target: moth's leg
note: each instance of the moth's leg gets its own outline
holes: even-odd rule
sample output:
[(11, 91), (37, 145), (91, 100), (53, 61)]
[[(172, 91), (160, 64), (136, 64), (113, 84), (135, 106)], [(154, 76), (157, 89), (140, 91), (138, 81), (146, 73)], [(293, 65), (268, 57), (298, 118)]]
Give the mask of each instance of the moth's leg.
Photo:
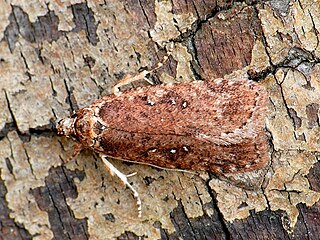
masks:
[(83, 148), (82, 144), (78, 143), (77, 142), (74, 146), (74, 151), (72, 157), (73, 158), (77, 156), (83, 149)]
[(169, 57), (172, 53), (174, 45), (172, 42), (166, 55), (163, 57), (162, 61), (157, 64), (153, 69), (149, 70), (144, 70), (136, 75), (132, 76), (133, 75), (128, 75), (126, 76), (115, 85), (112, 89), (113, 94), (118, 95), (122, 94), (121, 93), (119, 89), (121, 87), (128, 84), (135, 82), (135, 81), (144, 80), (151, 84), (152, 85), (153, 84), (146, 76), (151, 73), (162, 67), (169, 58)]
[[(143, 70), (143, 71), (136, 75), (135, 76), (129, 75), (126, 76), (121, 80), (114, 86), (112, 88), (112, 93), (116, 95), (120, 95), (121, 93), (119, 88), (123, 86), (127, 85), (136, 81), (142, 80), (145, 79), (145, 80), (147, 79), (146, 76), (147, 75), (152, 71)], [(149, 80), (146, 80), (151, 84), (153, 83)]]
[(130, 188), (133, 193), (135, 198), (136, 198), (138, 207), (138, 217), (141, 217), (142, 215), (142, 210), (141, 204), (142, 206), (141, 200), (138, 193), (131, 185), (128, 180), (128, 177), (135, 175), (137, 173), (126, 175), (121, 172), (108, 161), (106, 155), (100, 154), (100, 156), (103, 162), (107, 168), (110, 172), (111, 175), (117, 175), (126, 186)]

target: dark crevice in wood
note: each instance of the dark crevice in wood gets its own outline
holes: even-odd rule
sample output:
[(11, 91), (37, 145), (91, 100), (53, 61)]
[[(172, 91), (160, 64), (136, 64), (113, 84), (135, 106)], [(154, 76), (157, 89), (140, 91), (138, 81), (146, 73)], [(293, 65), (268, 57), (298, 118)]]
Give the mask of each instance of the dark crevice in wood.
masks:
[[(160, 228), (160, 232), (162, 232), (163, 239), (173, 240), (176, 239), (228, 239), (228, 238), (224, 231), (220, 220), (218, 220), (219, 216), (215, 210), (212, 216), (208, 216), (205, 212), (203, 216), (195, 218), (188, 218), (185, 211), (184, 207), (179, 199), (178, 202), (178, 207), (172, 211), (170, 217), (173, 224), (176, 230), (176, 232), (172, 234), (168, 234), (168, 232), (164, 229)], [(212, 204), (209, 205), (212, 206)]]
[(84, 173), (80, 171), (72, 171), (68, 170), (63, 167), (51, 168), (49, 174), (45, 179), (45, 186), (31, 190), (31, 192), (35, 198), (40, 209), (48, 213), (51, 229), (54, 235), (54, 239), (89, 239), (88, 227), (86, 219), (77, 219), (70, 208), (67, 203), (67, 198), (77, 198), (78, 193), (73, 179), (78, 178), (81, 182), (84, 178)]
[[(4, 89), (5, 98), (7, 103), (7, 105), (12, 121), (14, 122), (6, 124), (4, 130), (3, 128), (0, 132), (0, 140), (6, 136), (8, 132), (13, 131), (15, 130), (17, 133), (21, 141), (25, 142), (30, 140), (30, 135), (23, 133), (19, 130), (18, 126), (13, 110), (12, 110), (9, 98), (7, 93)], [(6, 128), (7, 126), (8, 128), (7, 130)], [(1, 135), (4, 134), (6, 135)]]
[[(23, 11), (21, 7), (13, 5), (11, 14), (9, 16), (9, 23), (4, 32), (4, 37), (2, 40), (6, 41), (8, 45), (11, 52), (15, 49), (15, 44), (18, 40), (19, 36), (32, 43), (37, 42), (47, 41), (51, 42), (56, 41), (67, 32), (58, 30), (59, 20), (57, 15), (53, 11), (49, 11), (46, 15), (38, 17), (37, 21), (33, 23), (31, 22), (27, 13)], [(96, 32), (98, 25), (95, 21), (93, 11), (84, 3), (76, 4), (71, 6), (74, 17), (75, 28), (70, 31), (74, 32), (78, 32), (84, 30), (86, 31), (88, 41), (95, 46), (99, 40)]]
[(15, 129), (19, 134), (20, 132), (18, 128), (17, 122), (13, 111), (11, 107), (10, 101), (9, 100), (8, 93), (4, 90), (5, 97), (7, 104), (8, 109), (12, 120), (13, 121), (12, 124), (9, 124), (9, 127)]
[(313, 104), (308, 104), (306, 107), (306, 113), (308, 120), (308, 124), (309, 128), (313, 128), (320, 127), (320, 123), (318, 114), (319, 110), (319, 103), (311, 103)]
[(29, 134), (31, 135), (46, 136), (51, 137), (56, 134), (52, 132), (56, 132), (56, 122), (52, 119), (50, 119), (50, 123), (46, 125), (41, 126), (34, 128), (29, 128)]
[(65, 88), (67, 92), (66, 103), (68, 103), (70, 106), (70, 114), (72, 114), (79, 109), (78, 105), (73, 94), (73, 92), (74, 88), (69, 86), (66, 80), (64, 80), (64, 82)]
[[(288, 54), (281, 65), (292, 68), (298, 68), (298, 66), (305, 62), (314, 63), (315, 59), (315, 58), (312, 53), (306, 50), (299, 47), (292, 47), (288, 52)], [(314, 66), (310, 66), (310, 70), (312, 67)]]
[(290, 239), (288, 234), (285, 230), (282, 225), (281, 216), (283, 212), (281, 211), (271, 212), (270, 210), (266, 210), (261, 212), (256, 213), (253, 211), (250, 212), (250, 216), (248, 218), (241, 220), (236, 220), (232, 223), (228, 223), (228, 227), (232, 236), (236, 236), (240, 239)]
[(223, 215), (218, 206), (218, 202), (217, 201), (215, 192), (213, 192), (211, 187), (210, 186), (210, 181), (214, 175), (215, 174), (209, 173), (209, 177), (211, 175), (210, 179), (205, 183), (207, 191), (208, 192), (212, 200), (211, 203), (212, 205), (212, 209), (214, 209), (216, 213), (216, 220), (219, 221), (223, 232), (224, 232), (226, 240), (231, 238), (231, 235), (228, 228), (223, 216)]
[(6, 123), (2, 129), (0, 131), (0, 140), (1, 140), (5, 137), (6, 137), (9, 132), (12, 131), (17, 130), (16, 126), (14, 122), (9, 122), (11, 123)]
[(50, 42), (55, 41), (62, 35), (62, 31), (58, 31), (58, 26), (59, 22), (58, 18), (53, 11), (49, 11), (46, 15), (39, 17), (35, 23), (30, 22), (28, 14), (24, 12), (22, 8), (18, 6), (12, 6), (12, 11), (9, 17), (9, 24), (6, 28), (4, 32), (4, 40), (7, 42), (11, 52), (13, 52), (15, 45), (20, 35), (26, 40), (30, 42), (40, 42), (46, 40)]
[(196, 80), (204, 80), (200, 73), (201, 72), (201, 68), (199, 64), (198, 54), (198, 50), (195, 45), (195, 41), (194, 37), (195, 37), (194, 35), (190, 37), (188, 43), (189, 41), (188, 47), (189, 51), (192, 56), (192, 60), (190, 63), (190, 67), (193, 73)]
[(197, 68), (200, 69), (199, 74), (204, 79), (212, 79), (220, 77), (247, 66), (251, 61), (253, 44), (257, 34), (261, 31), (261, 28), (256, 22), (254, 10), (251, 6), (246, 8), (243, 8), (239, 14), (233, 14), (226, 12), (226, 18), (232, 18), (233, 21), (222, 20), (217, 17), (217, 14), (221, 11), (217, 10), (212, 12), (209, 18), (204, 21), (199, 22), (194, 33), (190, 35), (193, 43), (193, 49), (202, 49), (202, 51), (198, 50), (197, 57)]
[(52, 132), (56, 130), (55, 125), (55, 121), (52, 119), (50, 119), (50, 123), (48, 125), (40, 126), (36, 128), (30, 128), (28, 132), (24, 133), (20, 132), (20, 131), (17, 124), (13, 110), (12, 110), (8, 95), (6, 91), (4, 91), (7, 104), (10, 115), (13, 122), (7, 123), (5, 124), (4, 128), (0, 130), (0, 140), (1, 140), (8, 135), (7, 134), (11, 131), (16, 131), (20, 139), (24, 142), (26, 142), (30, 141), (30, 136), (33, 135), (52, 136), (53, 134)]
[[(320, 162), (318, 158), (318, 162), (314, 164), (314, 165), (310, 170), (307, 176), (308, 181), (309, 181), (311, 191), (312, 190), (318, 192), (320, 192)], [(320, 159), (320, 155), (319, 156)], [(320, 221), (320, 219), (318, 220)], [(319, 223), (320, 226), (320, 222)]]
[(144, 236), (138, 236), (135, 234), (131, 232), (127, 231), (126, 231), (118, 237), (115, 239), (120, 240), (142, 240), (149, 239)]
[(193, 227), (190, 222), (190, 220), (187, 216), (185, 212), (184, 208), (180, 200), (177, 201), (178, 204), (177, 208), (174, 209), (170, 215), (171, 221), (173, 224), (176, 230), (176, 234), (184, 239), (195, 239), (195, 233)]
[(295, 227), (292, 235), (297, 239), (319, 239), (320, 226), (319, 219), (320, 204), (318, 201), (317, 203), (310, 207), (308, 207), (304, 204), (302, 203), (298, 204), (299, 214), (296, 227)]
[(94, 46), (96, 46), (99, 40), (98, 36), (96, 32), (99, 23), (96, 23), (95, 20), (93, 11), (87, 6), (87, 3), (78, 3), (80, 4), (75, 4), (71, 6), (72, 11), (74, 18), (75, 28), (71, 31), (74, 32), (80, 32), (81, 30), (85, 30), (88, 41)]
[[(138, 0), (127, 0), (125, 1), (124, 2), (124, 6), (126, 10), (126, 11), (130, 16), (134, 23), (137, 27), (137, 29), (142, 29), (140, 30), (148, 31), (148, 34), (150, 34), (149, 29), (153, 29), (157, 20), (156, 17), (155, 10), (154, 12), (155, 5), (154, 1)], [(151, 35), (150, 38), (151, 40)]]
[(288, 108), (289, 115), (290, 117), (293, 121), (294, 125), (294, 129), (296, 130), (300, 128), (302, 124), (302, 119), (300, 118), (295, 110), (296, 109), (290, 108)]
[[(262, 29), (260, 31), (255, 33), (255, 35), (260, 37), (265, 47), (267, 55), (269, 59), (269, 66), (262, 70), (258, 72), (250, 68), (247, 72), (250, 80), (259, 81), (265, 79), (269, 75), (275, 75), (279, 68), (288, 68), (299, 71), (303, 73), (303, 75), (308, 75), (310, 70), (314, 67), (315, 64), (319, 62), (319, 59), (313, 54), (305, 49), (295, 46), (291, 48), (288, 52), (287, 56), (280, 62), (275, 65), (271, 62), (271, 57), (268, 50), (270, 48), (267, 43), (268, 42), (266, 38)], [(255, 5), (255, 14), (256, 22), (260, 27), (262, 24), (258, 16), (259, 10)], [(309, 88), (307, 78), (306, 80), (307, 83), (306, 88)]]
[(153, 225), (153, 227), (156, 227), (154, 228), (159, 229), (160, 233), (160, 239), (163, 240), (169, 240), (169, 236), (168, 232), (164, 229), (162, 227), (162, 223), (159, 221), (155, 221)]

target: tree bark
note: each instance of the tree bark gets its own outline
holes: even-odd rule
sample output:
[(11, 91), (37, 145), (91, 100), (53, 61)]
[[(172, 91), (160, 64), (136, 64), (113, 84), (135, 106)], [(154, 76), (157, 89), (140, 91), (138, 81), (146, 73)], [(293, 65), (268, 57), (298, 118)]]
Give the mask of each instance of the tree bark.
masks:
[[(319, 58), (320, 4), (311, 0), (286, 2), (260, 1), (233, 2), (227, 1), (140, 1), (116, 1), (71, 3), (57, 1), (24, 3), (1, 2), (0, 45), (0, 160), (0, 239), (244, 239), (317, 239), (320, 234), (320, 163), (320, 103)], [(155, 83), (182, 82), (220, 78), (247, 78), (257, 81), (267, 89), (269, 96), (269, 106), (266, 123), (266, 132), (270, 139), (270, 164), (264, 169), (251, 173), (215, 177), (210, 173), (185, 173), (126, 163), (116, 160), (112, 161), (117, 168), (127, 174), (137, 172), (130, 180), (142, 199), (142, 218), (137, 217), (136, 200), (117, 178), (110, 175), (99, 158), (87, 149), (67, 163), (62, 163), (73, 154), (73, 140), (55, 136), (54, 122), (70, 115), (73, 111), (88, 105), (100, 97), (111, 93), (111, 87), (125, 76), (156, 67), (173, 43), (173, 52), (163, 67), (149, 77)], [(138, 87), (146, 83), (140, 82), (127, 87)]]

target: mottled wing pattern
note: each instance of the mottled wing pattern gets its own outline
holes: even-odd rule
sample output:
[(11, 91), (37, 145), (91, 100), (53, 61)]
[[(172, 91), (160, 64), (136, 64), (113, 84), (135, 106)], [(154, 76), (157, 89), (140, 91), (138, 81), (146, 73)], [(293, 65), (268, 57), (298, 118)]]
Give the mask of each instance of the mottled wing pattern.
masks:
[(118, 96), (113, 95), (107, 96), (97, 101), (88, 107), (79, 111), (75, 126), (77, 138), (84, 146), (96, 151), (115, 158), (163, 167), (187, 170), (205, 170), (217, 173), (231, 173), (251, 171), (261, 168), (267, 164), (269, 158), (267, 137), (264, 130), (267, 96), (266, 91), (255, 82), (247, 80), (234, 80), (216, 79), (216, 80), (187, 83), (151, 86), (127, 91)]

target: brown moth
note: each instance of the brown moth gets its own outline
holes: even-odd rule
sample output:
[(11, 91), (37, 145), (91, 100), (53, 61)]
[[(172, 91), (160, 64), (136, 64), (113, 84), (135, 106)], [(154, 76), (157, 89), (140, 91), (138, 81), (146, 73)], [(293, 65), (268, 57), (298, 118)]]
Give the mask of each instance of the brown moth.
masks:
[(265, 130), (265, 117), (267, 98), (267, 93), (259, 84), (253, 81), (241, 79), (214, 79), (216, 80), (198, 81), (185, 83), (149, 86), (106, 96), (96, 101), (87, 107), (80, 110), (69, 118), (60, 121), (57, 128), (59, 134), (72, 137), (78, 141), (82, 148), (88, 148), (100, 154), (107, 167), (121, 178), (134, 193), (138, 200), (140, 216), (141, 203), (137, 193), (127, 181), (127, 177), (112, 166), (107, 160), (107, 156), (123, 160), (166, 168), (197, 171), (209, 171), (217, 174), (246, 172), (257, 170), (267, 165), (269, 159), (268, 142)]
[(216, 79), (211, 81), (200, 81), (189, 83), (151, 86), (124, 92), (120, 96), (114, 95), (105, 96), (87, 107), (80, 110), (70, 118), (63, 120), (58, 127), (59, 132), (68, 136), (72, 136), (85, 148), (89, 148), (96, 152), (101, 153), (114, 158), (163, 167), (190, 170), (204, 170), (216, 173), (232, 173), (252, 171), (264, 167), (268, 160), (268, 145), (264, 127), (267, 95), (263, 89), (253, 81)]

